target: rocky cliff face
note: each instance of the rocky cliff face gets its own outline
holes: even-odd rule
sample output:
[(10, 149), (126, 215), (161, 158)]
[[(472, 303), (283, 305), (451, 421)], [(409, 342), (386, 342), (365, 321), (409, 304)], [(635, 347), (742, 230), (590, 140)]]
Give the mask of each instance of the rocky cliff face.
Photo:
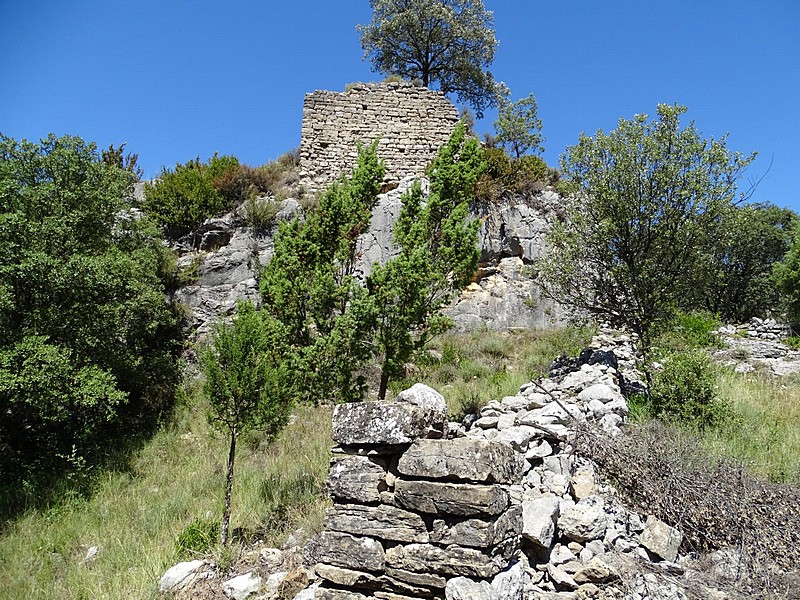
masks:
[[(485, 327), (500, 329), (520, 327), (550, 327), (563, 323), (563, 312), (558, 305), (542, 297), (540, 288), (533, 278), (533, 264), (543, 253), (545, 236), (561, 204), (561, 199), (553, 189), (546, 189), (533, 198), (510, 197), (497, 204), (473, 206), (473, 217), (481, 220), (479, 239), (481, 254), (479, 270), (473, 282), (445, 312), (454, 319), (458, 330), (467, 331)], [(216, 318), (230, 314), (239, 299), (258, 300), (258, 270), (270, 260), (274, 249), (273, 238), (277, 230), (277, 224), (269, 230), (258, 231), (246, 226), (233, 213), (208, 221), (197, 231), (178, 242), (175, 247), (180, 252), (179, 265), (189, 282), (176, 293), (176, 298), (189, 307), (191, 327), (202, 336)], [(397, 188), (379, 196), (369, 230), (361, 237), (359, 248), (361, 255), (358, 270), (365, 277), (373, 263), (387, 261), (396, 252), (392, 242), (392, 226), (401, 208), (401, 196), (413, 182), (413, 178), (405, 178)], [(298, 203), (290, 198), (284, 202), (276, 222), (291, 219), (301, 210)]]

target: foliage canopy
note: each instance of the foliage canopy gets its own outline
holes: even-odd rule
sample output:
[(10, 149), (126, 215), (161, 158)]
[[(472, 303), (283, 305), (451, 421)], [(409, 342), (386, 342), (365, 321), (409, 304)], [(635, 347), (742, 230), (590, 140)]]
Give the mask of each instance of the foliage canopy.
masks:
[(680, 116), (686, 112), (686, 107), (660, 104), (655, 121), (638, 114), (630, 120), (620, 120), (618, 128), (607, 134), (599, 130), (594, 137), (582, 135), (577, 145), (567, 148), (561, 167), (572, 193), (567, 219), (554, 228), (548, 239), (551, 251), (542, 265), (541, 275), (549, 294), (574, 310), (629, 327), (640, 336), (645, 349), (649, 348), (654, 328), (668, 319), (698, 287), (704, 288), (702, 261), (716, 244), (721, 231), (718, 224), (737, 199), (736, 182), (753, 159), (728, 150), (724, 136), (721, 140), (703, 140), (693, 124), (681, 129)]
[(798, 217), (792, 210), (768, 204), (748, 204), (729, 208), (723, 216), (717, 241), (704, 262), (704, 287), (697, 289), (704, 295), (696, 300), (697, 305), (716, 314), (726, 322), (744, 322), (754, 316), (762, 317), (781, 308), (781, 293), (773, 272), (790, 249)]
[(275, 253), (261, 276), (262, 307), (267, 314), (283, 323), (287, 330), (288, 341), (296, 353), (298, 386), (303, 400), (315, 402), (346, 401), (360, 399), (365, 388), (365, 379), (355, 372), (371, 355), (372, 349), (368, 333), (371, 327), (372, 307), (365, 290), (355, 277), (356, 249), (359, 235), (367, 229), (383, 178), (384, 167), (377, 155), (377, 142), (360, 150), (357, 164), (350, 178), (341, 180), (329, 188), (305, 217), (281, 224), (275, 240)]
[(50, 136), (37, 144), (0, 137), (0, 428), (1, 466), (20, 476), (37, 469), (38, 460), (58, 468), (58, 458), (74, 457), (102, 444), (114, 426), (139, 427), (142, 417), (156, 415), (166, 407), (177, 380), (177, 314), (165, 298), (164, 281), (168, 278), (171, 262), (154, 224), (128, 210), (132, 173), (103, 161), (95, 146), (75, 137)]
[(403, 207), (394, 227), (394, 242), (399, 248), (399, 254), (384, 265), (374, 265), (366, 282), (374, 306), (377, 348), (383, 355), (382, 375), (378, 397), (383, 399), (390, 378), (400, 375), (405, 362), (433, 336), (443, 332), (451, 326), (450, 319), (437, 314), (454, 293), (468, 285), (477, 267), (479, 252), (477, 248), (477, 233), (481, 222), (469, 219), (469, 203), (473, 200), (476, 182), (486, 167), (482, 150), (476, 139), (467, 137), (464, 125), (460, 123), (428, 169), (430, 192), (426, 200), (419, 181), (402, 197)]
[(488, 69), (493, 60), (497, 42), (493, 28), (492, 12), (486, 10), (482, 0), (370, 0), (374, 15), (370, 24), (358, 26), (365, 58), (369, 59), (377, 72), (420, 80), (425, 87), (437, 84), (442, 92), (455, 95), (458, 100), (471, 106), (480, 118), (484, 110), (496, 104), (498, 96), (498, 87)]
[(529, 96), (512, 103), (504, 100), (500, 104), (497, 120), (493, 123), (496, 133), (495, 141), (512, 153), (514, 157), (519, 158), (530, 151), (538, 154), (544, 152), (543, 142), (544, 138), (541, 133), (542, 122), (538, 115), (538, 105), (532, 92)]

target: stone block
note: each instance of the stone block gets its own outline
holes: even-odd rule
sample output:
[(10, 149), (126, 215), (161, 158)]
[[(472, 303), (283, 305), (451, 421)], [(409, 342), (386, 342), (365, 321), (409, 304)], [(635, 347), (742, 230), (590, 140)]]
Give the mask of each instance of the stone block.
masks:
[(355, 568), (361, 570), (376, 572), (382, 572), (385, 565), (385, 554), (382, 545), (376, 540), (366, 537), (358, 537), (343, 533), (330, 531), (323, 531), (308, 542), (304, 550), (306, 561), (310, 564), (323, 563), (344, 568)]
[(333, 416), (332, 439), (337, 443), (350, 446), (359, 445), (393, 445), (409, 444), (418, 438), (442, 436), (447, 424), (446, 415), (404, 402), (365, 402), (341, 404), (335, 407)]
[(416, 440), (401, 457), (398, 464), (398, 470), (403, 476), (468, 481), (486, 483), (516, 483), (522, 478), (522, 461), (516, 452), (504, 444), (473, 438), (461, 438), (449, 440)]
[(440, 514), (466, 516), (487, 515), (498, 515), (508, 508), (509, 498), (507, 492), (498, 485), (476, 485), (407, 480), (403, 478), (396, 480), (394, 498), (396, 503), (406, 509), (429, 514)]
[(463, 576), (477, 578), (490, 578), (500, 571), (505, 564), (505, 559), (496, 560), (484, 553), (476, 549), (451, 546), (445, 548), (424, 544), (397, 545), (386, 552), (386, 568), (399, 569), (419, 573), (433, 573), (446, 576)]
[(676, 560), (679, 548), (682, 541), (682, 535), (680, 531), (670, 526), (649, 514), (644, 526), (644, 531), (640, 534), (639, 539), (640, 543), (648, 550), (660, 558), (672, 562)]
[(522, 505), (517, 505), (511, 507), (495, 520), (489, 519), (444, 520), (438, 519), (434, 521), (432, 530), (429, 537), (431, 542), (443, 545), (459, 544), (463, 546), (481, 548), (490, 548), (499, 544), (503, 541), (518, 536), (522, 533)]
[(579, 542), (585, 542), (602, 538), (609, 524), (608, 516), (605, 512), (602, 501), (599, 497), (595, 496), (582, 500), (572, 507), (566, 510), (558, 519), (558, 527), (562, 534), (569, 539)]
[(324, 524), (326, 529), (347, 533), (358, 536), (367, 536), (391, 541), (428, 543), (429, 538), (425, 523), (419, 515), (396, 507), (387, 505), (369, 506), (351, 505), (337, 505), (328, 510)]
[(386, 475), (385, 469), (365, 456), (345, 455), (334, 455), (326, 484), (328, 494), (337, 501), (366, 503), (376, 503), (380, 501), (380, 492), (386, 489), (385, 479)]
[(529, 500), (525, 500), (522, 505), (523, 515), (523, 523), (522, 536), (538, 547), (545, 549), (549, 548), (552, 544), (560, 508), (558, 498), (551, 496), (545, 496)]

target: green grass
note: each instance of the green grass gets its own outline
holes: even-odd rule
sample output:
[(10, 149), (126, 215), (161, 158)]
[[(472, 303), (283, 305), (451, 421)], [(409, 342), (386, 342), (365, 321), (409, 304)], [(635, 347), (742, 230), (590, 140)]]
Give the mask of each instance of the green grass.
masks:
[(731, 410), (731, 417), (721, 424), (703, 433), (704, 444), (716, 454), (733, 457), (741, 460), (752, 470), (774, 481), (800, 483), (800, 381), (791, 377), (779, 379), (757, 374), (739, 374), (727, 369), (720, 369), (717, 378), (717, 395)]
[(594, 332), (588, 328), (570, 328), (554, 330), (527, 330), (500, 332), (486, 329), (464, 334), (450, 333), (432, 341), (416, 362), (416, 371), (404, 379), (392, 383), (390, 388), (395, 394), (417, 382), (424, 382), (444, 395), (452, 419), (459, 420), (466, 414), (475, 412), (489, 401), (517, 393), (521, 385), (535, 378), (547, 375), (551, 363), (558, 355), (577, 355), (589, 342)]
[[(209, 430), (201, 402), (181, 410), (175, 424), (158, 432), (135, 458), (129, 472), (107, 472), (96, 482), (95, 491), (88, 499), (71, 499), (48, 511), (31, 511), (6, 526), (0, 538), (0, 569), (4, 599), (37, 599), (156, 598), (159, 576), (179, 559), (175, 540), (195, 520), (220, 519), (222, 514), (227, 439)], [(327, 504), (322, 488), (328, 468), (330, 443), (330, 409), (302, 407), (296, 411), (296, 419), (273, 445), (259, 449), (257, 439), (241, 445), (237, 458), (232, 521), (238, 545), (257, 538), (279, 546), (289, 532), (298, 527), (319, 528)], [(90, 545), (100, 548), (94, 562), (81, 563)]]
[[(741, 374), (715, 365), (713, 372), (715, 402), (720, 410), (713, 424), (697, 431), (697, 423), (672, 419), (670, 425), (674, 428), (691, 430), (700, 437), (702, 444), (714, 454), (739, 460), (751, 471), (776, 482), (800, 483), (800, 377), (794, 376), (779, 378), (760, 372)], [(659, 357), (669, 360), (672, 353), (680, 359), (703, 348), (715, 347), (720, 342), (710, 332), (719, 325), (712, 316), (700, 314), (678, 315), (674, 322), (656, 341)], [(631, 420), (643, 423), (654, 418), (654, 407), (647, 397), (629, 398)]]

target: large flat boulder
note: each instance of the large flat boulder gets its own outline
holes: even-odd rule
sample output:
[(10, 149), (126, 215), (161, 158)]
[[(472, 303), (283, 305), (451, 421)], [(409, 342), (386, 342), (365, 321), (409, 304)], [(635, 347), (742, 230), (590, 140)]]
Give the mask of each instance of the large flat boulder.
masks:
[(496, 519), (483, 519), (449, 520), (435, 519), (430, 534), (430, 541), (442, 545), (458, 544), (464, 546), (480, 548), (489, 548), (520, 535), (522, 531), (522, 508), (519, 504), (511, 507)]
[(382, 545), (375, 539), (350, 535), (345, 533), (330, 531), (323, 531), (309, 541), (304, 550), (306, 561), (311, 564), (322, 563), (344, 568), (356, 568), (363, 571), (382, 572), (385, 565), (385, 554)]
[(394, 499), (397, 504), (409, 510), (429, 514), (440, 514), (465, 516), (488, 515), (498, 515), (508, 508), (509, 494), (498, 485), (475, 485), (408, 480), (400, 478), (396, 481)]
[(440, 411), (405, 402), (366, 402), (341, 404), (334, 409), (332, 429), (333, 442), (346, 446), (375, 445), (392, 445), (409, 444), (418, 438), (433, 437), (442, 437), (447, 424), (447, 416)]
[(429, 538), (425, 523), (419, 515), (390, 505), (366, 506), (350, 504), (348, 505), (336, 505), (328, 510), (324, 524), (326, 529), (350, 534), (358, 536), (369, 536), (391, 541), (428, 543)]
[(353, 455), (336, 455), (333, 459), (326, 484), (327, 492), (334, 500), (342, 502), (376, 503), (380, 501), (380, 493), (386, 488), (385, 479), (386, 474), (385, 469), (365, 456)]
[(398, 470), (402, 475), (413, 477), (481, 482), (482, 483), (516, 483), (521, 480), (523, 467), (522, 458), (510, 447), (500, 443), (474, 438), (463, 438), (439, 440), (424, 439), (416, 440), (402, 456), (398, 464)]
[(490, 578), (501, 570), (500, 562), (505, 563), (505, 560), (495, 560), (488, 555), (476, 549), (451, 546), (444, 548), (426, 544), (397, 545), (386, 552), (386, 565), (391, 568), (420, 573), (426, 573), (430, 572), (447, 576), (463, 576), (479, 578)]

